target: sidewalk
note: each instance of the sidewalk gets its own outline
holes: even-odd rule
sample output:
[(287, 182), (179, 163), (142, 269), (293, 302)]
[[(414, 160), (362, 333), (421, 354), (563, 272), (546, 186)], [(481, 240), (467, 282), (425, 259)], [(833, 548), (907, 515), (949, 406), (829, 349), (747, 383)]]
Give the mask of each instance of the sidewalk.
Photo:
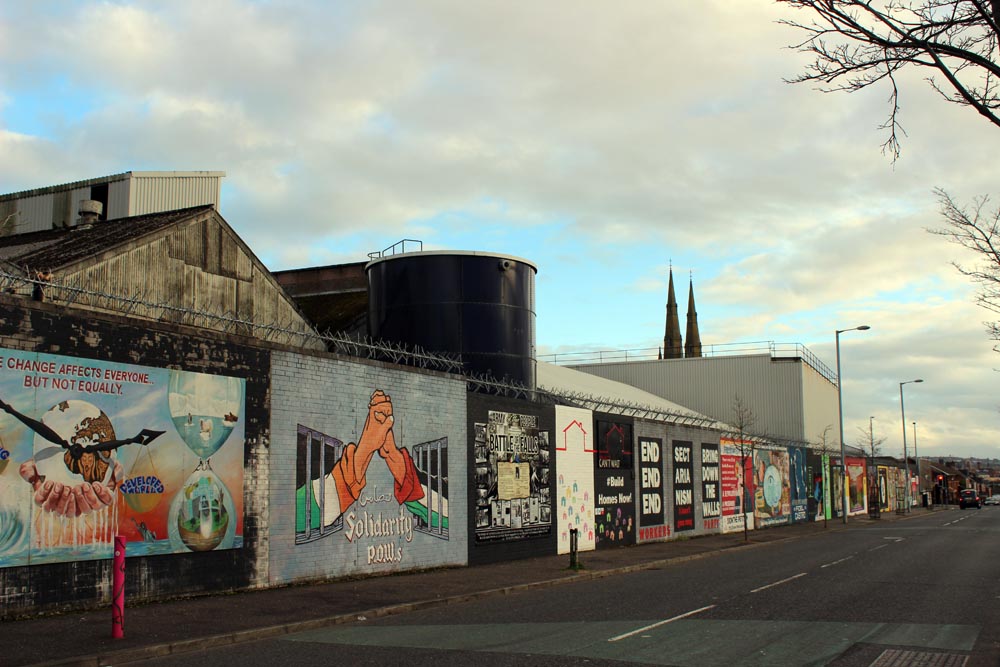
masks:
[[(356, 620), (360, 615), (370, 618), (528, 589), (598, 578), (712, 555), (731, 549), (756, 548), (775, 542), (845, 529), (840, 520), (830, 520), (824, 529), (824, 522), (790, 525), (749, 532), (749, 543), (741, 532), (581, 553), (579, 557), (583, 570), (569, 571), (569, 555), (549, 556), (480, 566), (437, 570), (233, 594), (183, 599), (126, 608), (124, 639), (111, 640), (111, 608), (1, 623), (3, 665), (14, 667), (24, 665), (108, 665), (267, 638)], [(879, 521), (885, 522), (925, 515), (927, 509), (915, 508), (909, 515), (883, 514)], [(848, 527), (876, 523), (866, 516), (850, 517)]]

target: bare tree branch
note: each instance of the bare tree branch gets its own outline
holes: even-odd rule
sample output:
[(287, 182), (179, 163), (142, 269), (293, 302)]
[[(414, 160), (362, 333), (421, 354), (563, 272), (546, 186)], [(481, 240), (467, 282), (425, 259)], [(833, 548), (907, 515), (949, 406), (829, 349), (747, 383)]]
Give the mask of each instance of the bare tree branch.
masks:
[[(896, 73), (909, 66), (933, 70), (926, 80), (948, 102), (972, 108), (995, 126), (1000, 127), (1000, 94), (997, 83), (1000, 78), (1000, 0), (776, 0), (812, 16), (805, 22), (786, 19), (779, 22), (805, 33), (805, 39), (790, 47), (814, 57), (803, 73), (787, 81), (794, 83), (818, 83), (822, 92), (854, 92), (888, 81), (890, 112), (880, 128), (890, 133), (882, 149), (895, 161), (900, 155), (900, 135), (906, 136), (899, 121), (900, 107)], [(944, 81), (939, 83), (933, 75), (940, 75)]]

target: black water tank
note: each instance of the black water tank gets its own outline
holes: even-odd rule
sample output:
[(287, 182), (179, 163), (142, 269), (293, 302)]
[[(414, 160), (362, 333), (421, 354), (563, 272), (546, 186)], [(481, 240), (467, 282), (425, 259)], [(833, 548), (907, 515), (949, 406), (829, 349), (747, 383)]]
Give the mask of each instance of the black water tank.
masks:
[(535, 389), (535, 321), (534, 284), (537, 267), (524, 259), (496, 254), (448, 251), (404, 253), (373, 260), (366, 267), (369, 298), (368, 334), (376, 338), (460, 355), (468, 370), (514, 381)]

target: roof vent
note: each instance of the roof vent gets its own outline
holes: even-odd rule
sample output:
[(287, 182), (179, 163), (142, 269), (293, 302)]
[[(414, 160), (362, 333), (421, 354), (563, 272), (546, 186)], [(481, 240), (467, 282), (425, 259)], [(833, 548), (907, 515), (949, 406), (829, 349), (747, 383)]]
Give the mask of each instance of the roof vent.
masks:
[(103, 210), (103, 205), (100, 201), (94, 200), (81, 200), (78, 211), (79, 217), (76, 223), (79, 228), (83, 229), (87, 229), (93, 226), (98, 221)]

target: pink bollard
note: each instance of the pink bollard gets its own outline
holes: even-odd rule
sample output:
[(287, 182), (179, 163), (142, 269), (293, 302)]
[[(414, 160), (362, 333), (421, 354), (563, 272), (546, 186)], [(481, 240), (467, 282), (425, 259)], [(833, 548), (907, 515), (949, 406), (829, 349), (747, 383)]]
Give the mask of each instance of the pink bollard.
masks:
[(125, 577), (125, 563), (126, 541), (124, 536), (118, 535), (114, 539), (113, 573), (112, 590), (112, 638), (117, 639), (123, 638), (124, 632)]

